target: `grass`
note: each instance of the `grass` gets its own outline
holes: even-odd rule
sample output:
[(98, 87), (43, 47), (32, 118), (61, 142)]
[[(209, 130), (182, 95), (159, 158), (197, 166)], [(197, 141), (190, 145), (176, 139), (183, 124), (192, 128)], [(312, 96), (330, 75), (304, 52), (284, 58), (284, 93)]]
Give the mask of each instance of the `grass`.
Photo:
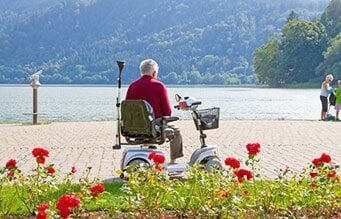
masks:
[[(52, 123), (48, 121), (41, 121), (43, 122), (39, 122), (35, 125), (48, 125)], [(23, 122), (20, 124), (25, 125), (33, 125), (33, 123), (31, 122)]]
[[(84, 206), (87, 211), (98, 211), (116, 206), (121, 203), (118, 201), (118, 197), (122, 197), (124, 194), (121, 190), (123, 183), (121, 182), (115, 182), (113, 183), (102, 183), (105, 187), (106, 193), (102, 194), (96, 201), (92, 200)], [(0, 195), (4, 199), (2, 200), (7, 200), (11, 202), (12, 207), (8, 213), (8, 215), (15, 216), (30, 216), (29, 212), (23, 203), (16, 194), (15, 188), (12, 186), (7, 186), (1, 190), (5, 193)], [(51, 192), (47, 195), (48, 200), (56, 200), (63, 194), (68, 191), (70, 193), (80, 193), (80, 184), (60, 184), (56, 186), (58, 188), (57, 192)], [(7, 211), (4, 209), (0, 209), (4, 212)], [(5, 207), (7, 205), (0, 207), (1, 208)], [(56, 206), (50, 206), (53, 208)]]
[[(33, 123), (31, 122), (0, 122), (0, 125), (12, 124), (23, 125), (33, 125)], [(41, 121), (43, 122), (39, 122), (35, 125), (48, 125), (52, 123), (48, 121)]]

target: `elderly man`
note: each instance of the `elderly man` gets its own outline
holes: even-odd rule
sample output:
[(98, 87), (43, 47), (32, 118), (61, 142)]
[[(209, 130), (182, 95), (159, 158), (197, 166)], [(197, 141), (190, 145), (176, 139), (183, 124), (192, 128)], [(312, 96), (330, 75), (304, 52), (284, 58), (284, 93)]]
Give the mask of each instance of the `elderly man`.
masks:
[[(141, 62), (140, 67), (141, 77), (137, 80), (131, 83), (129, 87), (126, 95), (126, 99), (141, 99), (147, 101), (153, 108), (157, 122), (159, 121), (158, 118), (171, 115), (171, 107), (168, 96), (167, 90), (164, 84), (157, 80), (157, 76), (159, 67), (155, 60), (148, 59)], [(170, 151), (171, 163), (175, 163), (175, 159), (182, 157), (183, 155), (182, 139), (179, 128), (170, 125), (168, 126), (174, 130), (174, 138), (171, 139), (170, 146)]]

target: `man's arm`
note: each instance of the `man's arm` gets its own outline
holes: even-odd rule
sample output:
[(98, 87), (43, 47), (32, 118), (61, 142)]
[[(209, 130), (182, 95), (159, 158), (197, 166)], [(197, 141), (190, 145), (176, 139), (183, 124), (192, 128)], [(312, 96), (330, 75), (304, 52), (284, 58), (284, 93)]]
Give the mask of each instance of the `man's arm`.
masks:
[(166, 85), (162, 85), (160, 93), (160, 101), (162, 112), (164, 116), (170, 116), (172, 112), (170, 103), (167, 90), (165, 86)]

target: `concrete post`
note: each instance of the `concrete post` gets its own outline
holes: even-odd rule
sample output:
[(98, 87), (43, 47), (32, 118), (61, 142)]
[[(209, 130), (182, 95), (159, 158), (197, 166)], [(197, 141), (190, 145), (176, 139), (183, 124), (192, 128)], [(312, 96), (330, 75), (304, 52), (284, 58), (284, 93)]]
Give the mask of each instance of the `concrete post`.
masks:
[(41, 70), (36, 73), (30, 76), (31, 83), (31, 87), (33, 88), (33, 121), (33, 125), (36, 125), (38, 122), (38, 89), (41, 85), (41, 83), (39, 81), (39, 76), (41, 75), (42, 71), (43, 70)]
[(37, 115), (38, 109), (38, 89), (37, 87), (33, 87), (33, 125), (36, 125), (38, 120), (38, 113)]

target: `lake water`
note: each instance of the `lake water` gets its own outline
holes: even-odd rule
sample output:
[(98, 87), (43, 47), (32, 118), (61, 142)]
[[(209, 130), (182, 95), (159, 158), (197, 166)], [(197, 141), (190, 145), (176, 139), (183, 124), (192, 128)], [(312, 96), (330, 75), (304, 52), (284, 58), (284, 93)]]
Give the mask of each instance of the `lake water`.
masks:
[[(221, 119), (318, 119), (320, 114), (320, 110), (319, 89), (279, 89), (257, 88), (242, 88), (208, 87), (203, 86), (201, 87), (169, 87), (169, 95), (171, 99), (171, 103), (175, 105), (174, 95), (178, 93), (183, 96), (191, 96), (203, 101), (201, 108), (220, 107)], [(116, 118), (115, 100), (117, 93), (117, 88), (105, 86), (100, 87), (92, 86), (42, 86), (39, 90), (39, 96), (38, 113), (43, 113), (39, 117), (39, 121), (77, 121), (112, 120)], [(32, 89), (28, 86), (14, 86), (2, 85), (0, 88), (0, 122), (31, 121), (31, 116), (23, 114), (32, 112)], [(190, 118), (189, 112), (184, 112), (174, 111), (174, 114), (186, 118)], [(122, 90), (121, 97), (124, 98), (126, 91), (126, 86)]]

